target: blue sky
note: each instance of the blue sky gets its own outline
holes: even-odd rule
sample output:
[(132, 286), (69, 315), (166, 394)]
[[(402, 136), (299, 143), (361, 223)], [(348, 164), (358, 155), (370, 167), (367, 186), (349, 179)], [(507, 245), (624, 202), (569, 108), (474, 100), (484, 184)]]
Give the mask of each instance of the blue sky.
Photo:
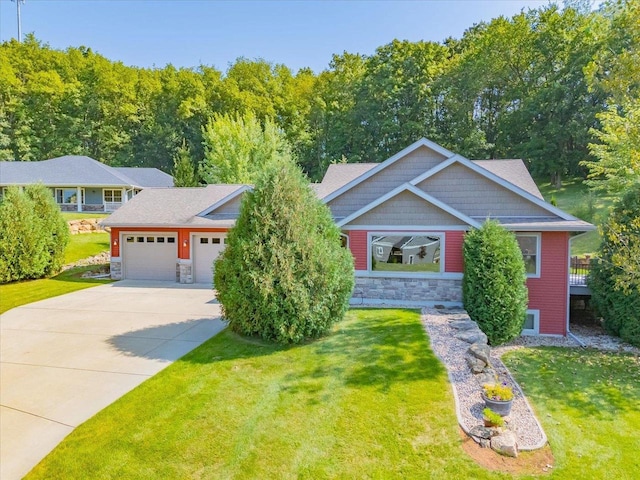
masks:
[[(303, 67), (310, 67), (317, 72), (327, 68), (333, 53), (344, 52), (370, 54), (378, 47), (395, 39), (442, 41), (449, 36), (460, 38), (464, 31), (475, 23), (502, 15), (511, 16), (525, 9), (546, 5), (548, 1), (526, 0), (494, 0), (332, 1), (290, 0), (286, 1), (140, 0), (27, 0), (21, 5), (23, 33), (31, 33), (54, 48), (63, 49), (69, 46), (87, 46), (112, 60), (143, 67), (164, 67), (168, 62), (178, 67), (194, 67), (201, 64), (213, 66), (224, 71), (237, 57), (262, 58), (273, 63), (283, 63), (295, 71)], [(8, 0), (0, 0), (0, 41), (17, 37), (16, 2)]]

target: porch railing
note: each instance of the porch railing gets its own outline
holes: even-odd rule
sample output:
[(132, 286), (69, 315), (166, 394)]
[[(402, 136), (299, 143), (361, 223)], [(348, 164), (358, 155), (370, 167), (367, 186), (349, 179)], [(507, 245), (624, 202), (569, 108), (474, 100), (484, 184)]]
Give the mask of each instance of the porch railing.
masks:
[(591, 270), (591, 260), (590, 256), (580, 257), (575, 256), (570, 258), (569, 283), (570, 285), (579, 286), (587, 286), (587, 278)]

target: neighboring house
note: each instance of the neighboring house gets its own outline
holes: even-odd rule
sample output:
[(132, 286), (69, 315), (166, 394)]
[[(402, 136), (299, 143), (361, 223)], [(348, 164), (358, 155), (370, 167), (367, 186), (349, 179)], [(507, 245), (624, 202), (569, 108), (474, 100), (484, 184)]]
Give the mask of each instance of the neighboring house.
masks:
[(109, 212), (114, 211), (144, 188), (155, 187), (173, 187), (173, 177), (155, 168), (111, 167), (85, 156), (64, 156), (48, 160), (28, 162), (14, 161), (0, 163), (0, 195), (10, 185), (22, 186), (35, 183), (41, 183), (51, 189), (55, 199), (62, 211), (72, 211)]
[[(380, 164), (331, 164), (321, 183), (312, 185), (315, 192), (331, 209), (336, 223), (343, 232), (343, 243), (354, 255), (356, 275), (355, 300), (364, 302), (405, 305), (439, 304), (452, 306), (461, 304), (463, 267), (462, 245), (465, 232), (480, 225), (488, 217), (496, 219), (508, 229), (515, 232), (526, 261), (529, 293), (529, 307), (524, 334), (567, 335), (569, 240), (571, 232), (594, 230), (593, 226), (545, 202), (521, 159), (471, 161), (423, 138)], [(237, 219), (242, 194), (252, 187), (245, 185), (211, 185), (206, 188), (147, 190), (106, 219), (102, 224), (111, 227), (112, 277), (169, 280), (185, 283), (212, 283), (212, 261), (224, 248), (227, 231)]]

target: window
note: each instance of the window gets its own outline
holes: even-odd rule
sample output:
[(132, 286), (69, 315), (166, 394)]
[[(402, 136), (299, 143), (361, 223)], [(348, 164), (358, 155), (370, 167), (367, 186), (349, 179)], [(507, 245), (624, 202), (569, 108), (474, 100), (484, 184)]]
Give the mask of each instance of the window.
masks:
[(163, 237), (157, 237), (157, 240), (156, 238), (157, 243), (165, 243), (165, 238)]
[(129, 243), (133, 243), (134, 241), (134, 237), (132, 236), (127, 236), (126, 238), (126, 242)]
[[(77, 204), (77, 188), (55, 188), (55, 194), (56, 202), (59, 204)], [(84, 188), (81, 188), (81, 203), (85, 203), (85, 195)]]
[(137, 237), (137, 242), (140, 243), (144, 243), (144, 237)]
[(175, 243), (175, 237), (167, 237), (167, 243)]
[(444, 237), (442, 234), (415, 234), (399, 233), (387, 235), (372, 235), (370, 245), (371, 271), (378, 272), (421, 273), (441, 273), (443, 268), (440, 259), (442, 242)]
[(525, 264), (527, 276), (532, 277), (540, 277), (540, 236), (537, 234), (521, 234), (517, 233), (516, 237), (522, 253)]
[(209, 243), (209, 239), (207, 238), (200, 238), (200, 244), (207, 244)]
[(121, 203), (122, 201), (122, 190), (114, 189), (105, 189), (103, 190), (103, 194), (104, 202), (107, 203)]
[(347, 249), (349, 249), (349, 238), (347, 234), (342, 233), (340, 234), (341, 240), (341, 247)]
[(523, 325), (522, 335), (539, 335), (539, 310), (527, 310), (525, 318), (524, 327)]
[(221, 243), (221, 239), (219, 238), (211, 238), (212, 242), (210, 243), (215, 244), (219, 244)]
[(147, 243), (154, 243), (155, 241), (155, 237), (147, 237), (146, 240)]

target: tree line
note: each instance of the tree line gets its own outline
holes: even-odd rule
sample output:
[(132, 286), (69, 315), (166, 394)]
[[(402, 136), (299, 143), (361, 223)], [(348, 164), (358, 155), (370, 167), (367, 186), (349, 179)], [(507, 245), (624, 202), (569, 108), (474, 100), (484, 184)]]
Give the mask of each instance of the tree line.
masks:
[(379, 162), (423, 136), (472, 159), (497, 158), (525, 158), (533, 174), (559, 183), (564, 176), (586, 175), (593, 170), (596, 181), (608, 173), (594, 170), (603, 158), (620, 163), (614, 157), (638, 138), (623, 139), (620, 124), (631, 121), (638, 131), (638, 49), (639, 13), (637, 0), (610, 0), (593, 12), (579, 1), (566, 2), (564, 6), (551, 5), (471, 26), (460, 39), (449, 38), (441, 42), (414, 42), (394, 40), (368, 56), (346, 52), (335, 55), (326, 69), (317, 74), (306, 68), (294, 73), (285, 65), (239, 58), (225, 72), (203, 65), (192, 68), (138, 68), (114, 62), (84, 46), (58, 51), (29, 35), (22, 44), (13, 40), (0, 44), (0, 158), (11, 160), (41, 160), (67, 154), (84, 154), (110, 165), (156, 167), (170, 173), (177, 157), (197, 166), (214, 147), (208, 139), (216, 121), (247, 116), (282, 132), (299, 164), (310, 177), (318, 180), (331, 162)]

